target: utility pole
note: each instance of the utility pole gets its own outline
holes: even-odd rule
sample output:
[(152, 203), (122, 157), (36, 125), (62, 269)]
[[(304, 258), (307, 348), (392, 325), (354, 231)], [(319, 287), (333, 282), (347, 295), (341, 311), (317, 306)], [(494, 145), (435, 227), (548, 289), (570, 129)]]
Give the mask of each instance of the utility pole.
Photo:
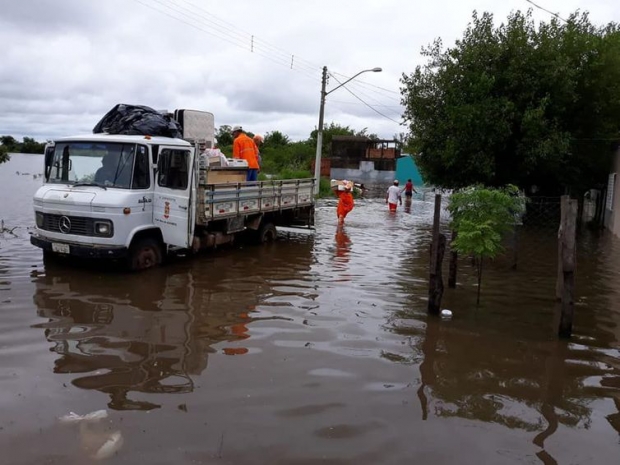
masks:
[(328, 69), (324, 65), (322, 75), (321, 99), (320, 103), (319, 120), (317, 135), (317, 142), (315, 164), (315, 195), (317, 195), (319, 191), (320, 176), (321, 170), (321, 164), (322, 146), (323, 132), (324, 110), (326, 96), (343, 86), (361, 74), (368, 72), (381, 72), (383, 68), (377, 67), (360, 71), (328, 92), (326, 92), (327, 78)]
[(326, 95), (327, 73), (327, 67), (324, 65), (322, 73), (322, 81), (318, 127), (317, 134), (317, 141), (315, 161), (315, 171), (314, 175), (315, 179), (315, 190), (314, 194), (318, 196), (319, 189), (321, 170), (322, 145), (324, 116), (324, 111)]

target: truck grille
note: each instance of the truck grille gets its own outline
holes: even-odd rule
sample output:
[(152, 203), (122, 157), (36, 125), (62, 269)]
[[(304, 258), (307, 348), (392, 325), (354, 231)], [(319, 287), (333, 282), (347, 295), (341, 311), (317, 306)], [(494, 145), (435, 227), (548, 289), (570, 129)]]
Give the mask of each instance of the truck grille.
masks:
[(94, 225), (95, 219), (87, 217), (67, 216), (51, 214), (43, 214), (43, 225), (41, 229), (54, 232), (60, 232), (66, 234), (70, 234), (86, 236), (94, 236)]

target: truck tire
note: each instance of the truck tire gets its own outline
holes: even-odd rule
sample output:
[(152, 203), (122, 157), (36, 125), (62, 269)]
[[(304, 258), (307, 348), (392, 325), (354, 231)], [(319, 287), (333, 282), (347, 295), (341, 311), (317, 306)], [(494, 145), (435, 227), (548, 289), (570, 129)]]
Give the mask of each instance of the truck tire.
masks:
[(162, 244), (157, 240), (151, 237), (144, 237), (136, 240), (131, 246), (129, 250), (128, 263), (128, 268), (132, 271), (141, 271), (161, 265), (163, 258)]
[(257, 232), (256, 239), (257, 243), (262, 244), (275, 241), (277, 237), (277, 232), (276, 228), (273, 223), (269, 222), (264, 222), (259, 228)]

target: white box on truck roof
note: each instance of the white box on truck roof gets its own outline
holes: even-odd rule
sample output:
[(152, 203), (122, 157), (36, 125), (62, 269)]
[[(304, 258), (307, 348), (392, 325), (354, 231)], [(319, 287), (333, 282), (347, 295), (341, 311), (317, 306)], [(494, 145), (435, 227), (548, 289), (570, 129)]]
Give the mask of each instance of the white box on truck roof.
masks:
[(209, 112), (185, 109), (178, 109), (174, 111), (174, 117), (181, 126), (183, 130), (183, 138), (190, 141), (206, 142), (209, 149), (215, 145), (215, 136), (214, 115)]

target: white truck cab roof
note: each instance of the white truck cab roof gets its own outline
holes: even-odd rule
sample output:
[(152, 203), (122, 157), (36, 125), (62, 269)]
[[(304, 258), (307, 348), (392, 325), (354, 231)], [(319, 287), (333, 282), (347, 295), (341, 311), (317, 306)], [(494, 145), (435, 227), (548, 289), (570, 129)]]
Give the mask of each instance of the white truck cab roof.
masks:
[(78, 142), (82, 141), (87, 142), (95, 142), (99, 141), (104, 142), (131, 143), (143, 143), (151, 145), (173, 145), (178, 146), (191, 147), (192, 144), (182, 139), (174, 138), (150, 136), (138, 135), (126, 135), (104, 134), (89, 134), (85, 135), (80, 135), (69, 137), (65, 137), (54, 139), (54, 143), (71, 142)]

